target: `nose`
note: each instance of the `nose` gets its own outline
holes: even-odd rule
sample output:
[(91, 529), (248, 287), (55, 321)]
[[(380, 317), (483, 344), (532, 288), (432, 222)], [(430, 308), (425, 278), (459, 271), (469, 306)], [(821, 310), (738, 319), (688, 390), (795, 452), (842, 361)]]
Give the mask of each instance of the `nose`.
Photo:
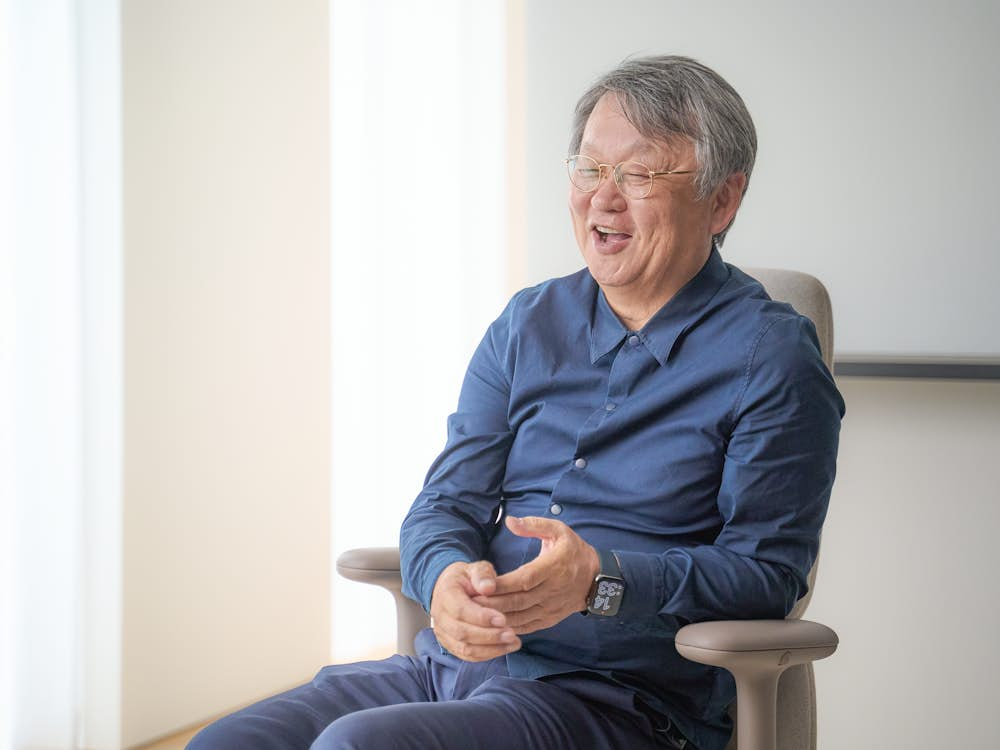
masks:
[(602, 165), (602, 178), (597, 187), (591, 194), (591, 203), (597, 208), (605, 210), (624, 210), (626, 202), (615, 181), (612, 169)]

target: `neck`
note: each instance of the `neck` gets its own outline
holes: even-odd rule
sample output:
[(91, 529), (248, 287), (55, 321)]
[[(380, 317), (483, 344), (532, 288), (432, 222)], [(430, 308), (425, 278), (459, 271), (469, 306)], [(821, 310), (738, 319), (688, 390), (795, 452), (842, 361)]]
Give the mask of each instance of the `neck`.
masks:
[(623, 302), (613, 299), (613, 295), (606, 290), (605, 295), (612, 310), (626, 328), (631, 331), (640, 331), (652, 317), (669, 299), (665, 301), (654, 309), (629, 305), (627, 301)]
[(655, 314), (675, 296), (701, 269), (708, 260), (708, 253), (681, 269), (673, 269), (655, 282), (641, 285), (639, 283), (620, 287), (602, 287), (609, 306), (623, 324), (630, 330), (640, 331)]

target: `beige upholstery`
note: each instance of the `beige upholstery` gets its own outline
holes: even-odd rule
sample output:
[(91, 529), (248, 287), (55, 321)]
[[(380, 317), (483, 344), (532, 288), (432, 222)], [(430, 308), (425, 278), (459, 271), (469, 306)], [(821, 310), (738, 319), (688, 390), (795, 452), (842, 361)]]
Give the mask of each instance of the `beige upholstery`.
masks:
[[(816, 703), (812, 661), (831, 655), (839, 645), (836, 633), (826, 626), (801, 620), (812, 592), (816, 574), (816, 564), (809, 575), (809, 593), (798, 602), (787, 620), (706, 622), (686, 626), (679, 631), (675, 640), (678, 651), (688, 659), (727, 668), (737, 681), (737, 701), (733, 711), (737, 729), (729, 747), (744, 750), (816, 750)], [(401, 594), (398, 548), (371, 548), (346, 551), (337, 559), (337, 572), (350, 579), (375, 584), (390, 590), (397, 604), (397, 647), (400, 653), (413, 653), (413, 638), (430, 621), (421, 607)], [(823, 285), (814, 277), (798, 272), (773, 269), (745, 269), (762, 283), (772, 298), (790, 303), (798, 312), (810, 318), (816, 327), (824, 360), (832, 368), (833, 328), (830, 299)]]

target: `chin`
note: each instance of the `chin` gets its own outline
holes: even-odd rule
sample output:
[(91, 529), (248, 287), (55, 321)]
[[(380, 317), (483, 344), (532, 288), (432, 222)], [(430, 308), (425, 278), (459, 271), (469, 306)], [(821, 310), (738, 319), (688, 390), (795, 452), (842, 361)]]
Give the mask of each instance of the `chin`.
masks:
[(627, 285), (632, 279), (626, 268), (625, 270), (619, 267), (612, 268), (608, 268), (606, 264), (599, 263), (588, 263), (588, 269), (591, 275), (601, 287), (617, 287)]
[(610, 284), (621, 283), (621, 277), (628, 275), (627, 265), (620, 256), (610, 255), (602, 255), (589, 247), (587, 252), (583, 254), (583, 259), (590, 271), (590, 275), (602, 283), (606, 282)]

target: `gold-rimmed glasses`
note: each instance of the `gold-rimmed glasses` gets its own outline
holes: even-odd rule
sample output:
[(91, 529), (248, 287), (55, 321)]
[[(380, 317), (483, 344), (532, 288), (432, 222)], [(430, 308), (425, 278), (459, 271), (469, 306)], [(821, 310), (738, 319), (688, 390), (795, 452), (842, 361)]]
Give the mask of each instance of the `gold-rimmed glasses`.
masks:
[(584, 192), (595, 192), (606, 173), (610, 173), (619, 191), (628, 198), (637, 199), (645, 198), (651, 192), (654, 178), (658, 176), (678, 174), (693, 174), (695, 170), (677, 170), (655, 171), (638, 162), (632, 161), (623, 162), (616, 165), (602, 164), (590, 157), (578, 154), (568, 157), (565, 161), (571, 183), (578, 189)]

